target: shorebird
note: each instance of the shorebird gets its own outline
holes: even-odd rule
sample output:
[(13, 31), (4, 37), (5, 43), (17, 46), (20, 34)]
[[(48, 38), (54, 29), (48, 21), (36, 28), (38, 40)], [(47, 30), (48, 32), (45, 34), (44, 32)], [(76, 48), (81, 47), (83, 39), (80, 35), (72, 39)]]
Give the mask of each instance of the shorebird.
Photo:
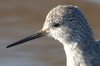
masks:
[(23, 39), (9, 45), (6, 47), (8, 48), (16, 45), (23, 44), (23, 43), (33, 39), (39, 38), (44, 36), (48, 36), (53, 38), (57, 40), (62, 43), (62, 44), (64, 47), (65, 52), (66, 56), (66, 61), (67, 59), (66, 65), (69, 66), (100, 66), (100, 41), (95, 39), (94, 34), (89, 23), (88, 23), (87, 19), (83, 13), (77, 6), (69, 5), (60, 5), (56, 7), (51, 10), (46, 17), (46, 18), (43, 28), (39, 31), (34, 34)]

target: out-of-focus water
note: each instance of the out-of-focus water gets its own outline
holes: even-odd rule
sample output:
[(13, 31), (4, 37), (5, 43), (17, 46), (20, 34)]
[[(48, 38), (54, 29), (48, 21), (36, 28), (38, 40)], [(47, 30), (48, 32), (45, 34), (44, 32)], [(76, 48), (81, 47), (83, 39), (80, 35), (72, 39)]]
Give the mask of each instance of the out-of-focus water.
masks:
[(100, 10), (99, 6), (93, 4), (93, 5), (89, 3), (83, 2), (82, 0), (77, 2), (72, 0), (68, 1), (70, 0), (52, 0), (48, 1), (50, 0), (0, 0), (0, 66), (65, 66), (65, 56), (62, 44), (58, 42), (53, 39), (45, 37), (41, 38), (38, 39), (33, 41), (27, 42), (22, 45), (21, 45), (7, 49), (6, 47), (7, 45), (23, 38), (32, 34), (41, 29), (43, 24), (45, 20), (45, 17), (49, 10), (51, 10), (51, 9), (59, 4), (70, 4), (77, 5), (84, 11), (87, 16), (88, 19), (90, 23), (93, 27), (95, 34), (97, 38), (100, 38), (100, 22), (99, 24), (100, 18)]
[(100, 0), (85, 0), (93, 3), (95, 3), (100, 4)]

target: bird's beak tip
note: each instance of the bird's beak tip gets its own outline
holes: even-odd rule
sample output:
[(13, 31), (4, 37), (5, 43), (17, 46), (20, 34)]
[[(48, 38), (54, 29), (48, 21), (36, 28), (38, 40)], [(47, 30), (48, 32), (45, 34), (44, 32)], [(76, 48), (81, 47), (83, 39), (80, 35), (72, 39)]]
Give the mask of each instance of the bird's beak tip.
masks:
[(36, 39), (42, 37), (46, 35), (46, 32), (44, 31), (40, 31), (36, 33), (23, 39), (13, 43), (7, 46), (6, 48), (9, 48), (17, 45), (22, 44), (25, 42)]

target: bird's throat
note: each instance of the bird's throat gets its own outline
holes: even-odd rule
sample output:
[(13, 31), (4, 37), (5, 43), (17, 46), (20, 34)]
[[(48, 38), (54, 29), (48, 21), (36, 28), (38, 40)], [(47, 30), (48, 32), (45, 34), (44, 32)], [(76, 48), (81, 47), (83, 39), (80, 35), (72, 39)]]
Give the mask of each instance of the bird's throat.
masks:
[[(66, 61), (67, 66), (85, 66), (89, 65), (87, 66), (92, 66), (90, 62), (90, 59), (87, 58), (87, 55), (86, 57), (84, 53), (81, 49), (80, 51), (80, 48), (79, 48), (77, 43), (73, 44), (64, 44), (64, 48), (66, 55), (67, 63)], [(83, 54), (84, 54), (84, 55), (83, 56)], [(87, 60), (88, 60), (88, 61), (87, 62)], [(86, 65), (86, 64), (87, 64), (88, 65)]]

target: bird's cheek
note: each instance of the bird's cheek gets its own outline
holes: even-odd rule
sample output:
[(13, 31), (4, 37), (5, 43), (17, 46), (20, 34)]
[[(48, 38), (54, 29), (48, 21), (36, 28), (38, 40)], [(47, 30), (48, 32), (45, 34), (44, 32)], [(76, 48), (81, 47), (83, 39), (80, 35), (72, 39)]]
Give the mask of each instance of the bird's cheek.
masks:
[(48, 35), (46, 36), (51, 37), (53, 38), (54, 36), (53, 35), (53, 31), (54, 30), (50, 29), (46, 32), (48, 32)]
[(58, 35), (60, 35), (56, 33), (59, 33), (55, 30), (53, 30), (51, 29), (48, 35), (48, 36), (53, 38), (57, 40), (59, 37)]

